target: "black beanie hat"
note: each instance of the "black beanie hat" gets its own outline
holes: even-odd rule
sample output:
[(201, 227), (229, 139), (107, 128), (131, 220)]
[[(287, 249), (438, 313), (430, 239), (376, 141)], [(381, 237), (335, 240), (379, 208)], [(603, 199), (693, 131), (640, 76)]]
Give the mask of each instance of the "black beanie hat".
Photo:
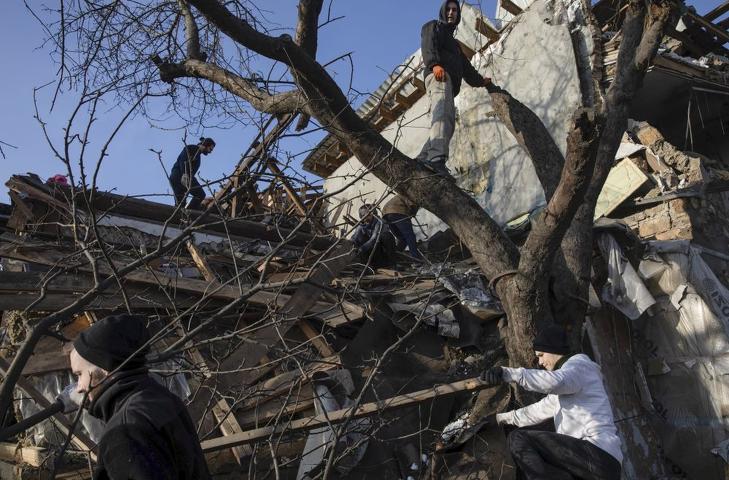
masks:
[[(149, 341), (150, 337), (142, 317), (134, 315), (122, 314), (118, 315), (108, 316), (97, 322), (85, 331), (81, 332), (74, 342), (74, 348), (84, 359), (109, 372), (115, 370), (126, 361), (121, 370), (130, 370), (138, 368), (144, 365), (148, 346), (134, 355), (139, 349)], [(133, 354), (135, 358), (130, 358)]]
[(565, 329), (557, 325), (552, 324), (540, 331), (539, 332), (534, 340), (533, 345), (535, 351), (564, 355), (569, 354), (570, 350)]

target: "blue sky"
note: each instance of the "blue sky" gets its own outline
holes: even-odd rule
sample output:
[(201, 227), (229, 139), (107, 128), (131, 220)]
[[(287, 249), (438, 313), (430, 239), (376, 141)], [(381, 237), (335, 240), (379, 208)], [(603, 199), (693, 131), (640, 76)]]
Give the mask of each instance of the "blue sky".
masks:
[[(5, 65), (0, 92), (0, 105), (4, 114), (0, 117), (0, 140), (17, 146), (13, 148), (2, 145), (6, 158), (0, 158), (0, 178), (4, 182), (14, 173), (35, 172), (44, 179), (56, 173), (65, 173), (65, 168), (54, 156), (34, 115), (33, 89), (53, 81), (57, 70), (42, 42), (43, 34), (41, 27), (19, 0), (3, 2), (0, 18), (0, 45), (5, 45), (3, 59)], [(420, 27), (426, 21), (436, 16), (441, 0), (370, 0), (366, 1), (338, 0), (332, 4), (332, 17), (346, 16), (324, 27), (320, 35), (318, 59), (325, 62), (352, 51), (354, 66), (353, 85), (359, 92), (370, 92), (377, 88), (388, 73), (408, 55), (418, 48)], [(189, 139), (203, 134), (214, 137), (218, 143), (215, 152), (204, 159), (200, 174), (206, 178), (219, 178), (231, 172), (256, 132), (252, 129), (240, 127), (222, 129), (208, 128), (201, 130), (198, 125), (185, 125), (178, 117), (161, 115), (161, 119), (153, 124), (141, 116), (127, 122), (112, 144), (100, 171), (98, 185), (103, 189), (131, 195), (143, 195), (170, 192), (163, 171), (156, 155), (148, 149), (162, 150), (165, 167), (169, 169), (180, 150), (187, 126)], [(48, 108), (54, 88), (48, 87), (39, 92), (40, 111), (50, 136), (57, 142), (62, 139), (63, 130), (77, 99), (73, 92), (64, 92), (51, 113)], [(106, 104), (95, 126), (97, 133), (92, 151), (99, 151), (100, 143), (113, 128), (124, 112), (119, 106)], [(267, 0), (265, 4), (277, 22), (290, 28), (294, 26), (297, 1)], [(314, 146), (321, 136), (291, 140), (284, 147), (295, 153)], [(350, 83), (348, 66), (340, 64), (335, 78), (345, 87)], [(700, 0), (692, 3), (701, 14), (717, 5), (717, 0)], [(491, 18), (495, 10), (495, 0), (481, 1), (482, 11)], [(0, 187), (0, 202), (8, 202), (7, 189)], [(41, 0), (28, 0), (34, 7), (42, 4)], [(169, 197), (157, 197), (157, 201), (170, 202)], [(54, 0), (42, 0), (53, 6)]]

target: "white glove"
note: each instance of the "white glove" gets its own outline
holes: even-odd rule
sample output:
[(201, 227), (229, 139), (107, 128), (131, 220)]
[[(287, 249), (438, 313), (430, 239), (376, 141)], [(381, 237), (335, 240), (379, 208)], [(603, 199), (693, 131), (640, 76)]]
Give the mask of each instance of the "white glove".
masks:
[(183, 174), (181, 177), (181, 184), (187, 189), (189, 189), (191, 185), (190, 184), (190, 176), (187, 174)]
[(83, 394), (77, 392), (77, 383), (72, 383), (64, 388), (62, 392), (56, 397), (56, 401), (63, 404), (63, 413), (66, 414), (72, 413), (79, 409), (83, 400)]

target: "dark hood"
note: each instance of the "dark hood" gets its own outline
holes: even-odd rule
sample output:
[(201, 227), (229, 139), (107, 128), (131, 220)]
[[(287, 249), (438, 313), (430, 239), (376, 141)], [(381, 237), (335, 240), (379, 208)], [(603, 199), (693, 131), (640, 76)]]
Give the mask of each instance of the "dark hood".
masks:
[[(446, 0), (441, 6), (439, 16), (439, 21), (447, 25), (452, 29), (455, 29), (461, 21), (461, 7), (460, 3), (454, 0)], [(448, 25), (446, 15), (446, 7), (448, 3), (456, 3), (458, 10), (458, 15), (457, 20), (455, 25)]]
[(115, 374), (104, 382), (94, 396), (95, 397), (88, 406), (89, 413), (93, 416), (107, 422), (130, 395), (147, 385), (155, 382), (149, 376), (147, 368), (141, 368), (136, 370), (122, 371)]

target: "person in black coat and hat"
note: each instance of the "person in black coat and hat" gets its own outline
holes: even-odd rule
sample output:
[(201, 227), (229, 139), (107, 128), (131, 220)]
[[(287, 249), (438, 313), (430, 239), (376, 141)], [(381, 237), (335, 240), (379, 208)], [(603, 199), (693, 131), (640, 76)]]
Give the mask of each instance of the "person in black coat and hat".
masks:
[(133, 315), (117, 315), (104, 318), (79, 335), (70, 354), (71, 368), (78, 379), (77, 394), (88, 394), (89, 401), (88, 412), (106, 423), (98, 448), (98, 463), (93, 476), (94, 480), (204, 480), (210, 478), (195, 427), (185, 406), (180, 399), (149, 376), (144, 363), (150, 337), (143, 319)]
[(201, 161), (201, 155), (209, 155), (214, 149), (216, 144), (212, 138), (207, 138), (201, 137), (198, 145), (186, 145), (181, 152), (171, 170), (169, 179), (172, 187), (176, 203), (179, 204), (183, 203), (188, 193), (193, 196), (186, 208), (193, 210), (199, 209), (205, 197), (205, 192), (195, 176), (200, 167)]

